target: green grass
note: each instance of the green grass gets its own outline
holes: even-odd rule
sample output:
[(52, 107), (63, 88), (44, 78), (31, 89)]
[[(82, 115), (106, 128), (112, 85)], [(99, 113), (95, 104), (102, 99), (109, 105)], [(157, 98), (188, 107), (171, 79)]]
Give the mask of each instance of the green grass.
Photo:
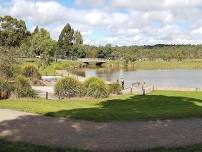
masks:
[(194, 118), (198, 117), (202, 118), (202, 92), (187, 92), (165, 91), (155, 91), (149, 95), (145, 96), (123, 96), (106, 99), (100, 102), (100, 100), (84, 99), (75, 99), (64, 101), (47, 101), (40, 99), (34, 99), (12, 100), (12, 99), (0, 101), (0, 108), (16, 109), (19, 110), (36, 113), (49, 116), (58, 117), (68, 117), (72, 118), (88, 120), (104, 122), (111, 121), (139, 120), (175, 119), (188, 118)]
[[(164, 61), (144, 61), (140, 62), (140, 61), (132, 63), (128, 63), (128, 68), (131, 69), (137, 70), (137, 69), (141, 70), (142, 69), (148, 70), (157, 69), (202, 69), (202, 60), (190, 60), (178, 61), (172, 60), (174, 61), (168, 61), (170, 62)], [(124, 67), (124, 63), (120, 61), (112, 61), (105, 64), (105, 67), (111, 67), (113, 65), (114, 69), (116, 67)]]
[(89, 151), (80, 150), (68, 149), (54, 148), (53, 146), (53, 148), (45, 146), (38, 146), (30, 144), (23, 143), (19, 142), (13, 142), (7, 141), (0, 139), (0, 152), (87, 152)]
[[(13, 142), (7, 141), (0, 139), (0, 152), (89, 152), (87, 151), (81, 150), (69, 149), (53, 148), (55, 147), (39, 146), (25, 143), (17, 142)], [(148, 150), (146, 151), (141, 151), (144, 152), (201, 152), (202, 150), (202, 145), (196, 145), (194, 146), (186, 147), (182, 148), (178, 148), (164, 149), (164, 148)]]
[(56, 74), (56, 70), (68, 70), (72, 72), (74, 72), (75, 69), (79, 67), (79, 62), (75, 61), (59, 61), (57, 62), (58, 63), (54, 62), (50, 65), (46, 67), (45, 68), (40, 70), (41, 74), (44, 75), (54, 75)]
[[(39, 70), (42, 75), (54, 75), (56, 74), (56, 70), (68, 70), (72, 72), (76, 72), (75, 71), (79, 66), (80, 63), (76, 61), (66, 60), (67, 61), (63, 61), (53, 62), (49, 65), (44, 68), (40, 68)], [(38, 67), (39, 59), (33, 58), (34, 59), (29, 58), (25, 58), (21, 64), (22, 68), (25, 65), (33, 65), (37, 67)]]

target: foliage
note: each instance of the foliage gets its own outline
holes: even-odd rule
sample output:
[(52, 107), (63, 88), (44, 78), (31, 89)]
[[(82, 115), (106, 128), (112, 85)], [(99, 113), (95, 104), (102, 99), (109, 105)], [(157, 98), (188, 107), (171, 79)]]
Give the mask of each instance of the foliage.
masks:
[(11, 47), (19, 47), (22, 41), (30, 34), (27, 30), (25, 23), (23, 20), (17, 20), (17, 19), (10, 16), (3, 16), (5, 17), (0, 17), (0, 46)]
[(52, 57), (54, 57), (56, 45), (56, 43), (55, 41), (51, 39), (50, 34), (48, 31), (42, 28), (37, 30), (31, 35), (31, 36), (27, 38), (21, 46), (21, 51), (25, 53), (25, 56), (40, 56), (41, 62), (40, 62), (42, 66), (48, 65), (51, 61)]
[(83, 85), (77, 80), (71, 77), (67, 77), (63, 78), (57, 81), (56, 85), (55, 86), (55, 94), (60, 98), (58, 99), (67, 97), (69, 98), (73, 97), (77, 97), (80, 96), (83, 90), (81, 90), (82, 88), (81, 86)]
[(104, 98), (108, 97), (109, 93), (108, 87), (107, 86), (104, 82), (104, 81), (98, 78), (95, 77), (87, 79), (84, 83), (84, 85), (86, 89), (86, 95), (91, 97), (100, 98)]
[(131, 62), (154, 61), (162, 60), (167, 62), (172, 60), (181, 61), (188, 59), (202, 59), (202, 45), (169, 45), (159, 44), (151, 46), (134, 46), (113, 46), (110, 44), (103, 46), (96, 47), (98, 46), (83, 45), (83, 39), (81, 33), (78, 31), (74, 31), (70, 24), (66, 24), (61, 33), (57, 42), (51, 39), (49, 32), (43, 28), (41, 29), (37, 26), (32, 34), (27, 30), (26, 26), (24, 21), (15, 19), (15, 18), (9, 16), (5, 16), (0, 18), (0, 46), (13, 47), (18, 48), (20, 45), (20, 49), (23, 56), (27, 57), (31, 57), (40, 56), (41, 60), (40, 64), (43, 66), (49, 65), (53, 59), (54, 55), (62, 56), (66, 56), (70, 58), (85, 58), (83, 57), (92, 58), (106, 58), (115, 59), (123, 61), (127, 64)]
[(63, 55), (70, 56), (72, 52), (72, 49), (74, 37), (74, 32), (73, 28), (71, 28), (70, 24), (66, 24), (62, 31), (61, 32), (60, 36), (59, 37), (58, 44), (59, 48), (62, 52)]
[(78, 46), (83, 44), (83, 39), (81, 33), (79, 31), (75, 31), (74, 33), (75, 45)]
[(22, 69), (22, 75), (26, 77), (27, 78), (36, 79), (40, 79), (41, 77), (41, 76), (37, 68), (35, 67), (37, 66), (31, 65), (25, 65)]
[(15, 73), (17, 69), (18, 59), (17, 61), (18, 54), (16, 50), (17, 49), (6, 48), (0, 47), (0, 55), (1, 53), (0, 58), (0, 76), (8, 80), (8, 79), (12, 79), (15, 75)]
[(9, 98), (9, 97), (11, 93), (11, 85), (5, 80), (1, 78), (0, 79), (0, 99), (5, 99)]
[(121, 85), (118, 83), (111, 83), (113, 84), (109, 84), (109, 92), (112, 94), (121, 94)]
[(68, 61), (54, 62), (42, 69), (41, 70), (40, 72), (45, 75), (54, 75), (56, 74), (56, 70), (64, 70), (71, 71), (71, 72), (76, 68), (78, 68), (80, 63), (76, 61), (72, 61), (70, 60)]
[(18, 98), (25, 97), (35, 97), (36, 94), (35, 93), (30, 84), (29, 80), (23, 76), (19, 76), (16, 78), (15, 87), (15, 91), (16, 95)]

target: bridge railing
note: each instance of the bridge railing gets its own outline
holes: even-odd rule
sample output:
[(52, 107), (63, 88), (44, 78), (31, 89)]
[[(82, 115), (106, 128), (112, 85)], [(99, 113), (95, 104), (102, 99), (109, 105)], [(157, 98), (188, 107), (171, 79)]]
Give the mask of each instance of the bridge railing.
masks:
[(106, 62), (107, 60), (108, 59), (98, 58), (82, 58), (78, 59), (78, 61), (85, 62)]

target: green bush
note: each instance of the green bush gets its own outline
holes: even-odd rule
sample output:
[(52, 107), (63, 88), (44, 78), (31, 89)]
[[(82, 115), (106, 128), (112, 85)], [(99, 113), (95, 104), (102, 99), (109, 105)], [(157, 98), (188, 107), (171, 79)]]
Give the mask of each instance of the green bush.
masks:
[(63, 78), (57, 81), (55, 87), (55, 93), (59, 98), (63, 98), (67, 97), (69, 98), (73, 97), (82, 96), (83, 91), (83, 87), (81, 83), (77, 80), (71, 77), (67, 77)]
[(109, 90), (110, 94), (121, 94), (121, 85), (118, 83), (111, 83), (113, 84), (109, 84)]
[(41, 77), (41, 76), (37, 68), (33, 65), (27, 65), (23, 67), (22, 70), (22, 75), (26, 77), (27, 78), (36, 79), (40, 79)]
[(84, 86), (86, 90), (86, 95), (92, 97), (99, 98), (103, 98), (108, 97), (109, 93), (108, 87), (104, 82), (104, 81), (98, 78), (94, 77), (92, 77), (85, 81)]
[(0, 78), (0, 99), (8, 99), (10, 97), (11, 91), (12, 90), (10, 84), (4, 80), (5, 79)]
[(16, 95), (18, 98), (25, 97), (35, 97), (36, 95), (30, 84), (29, 80), (23, 76), (19, 76), (16, 78), (15, 87), (15, 91)]

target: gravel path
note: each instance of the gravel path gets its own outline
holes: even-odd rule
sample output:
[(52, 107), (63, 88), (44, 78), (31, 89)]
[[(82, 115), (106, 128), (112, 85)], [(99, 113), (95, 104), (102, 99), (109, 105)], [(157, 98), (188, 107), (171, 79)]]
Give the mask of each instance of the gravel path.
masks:
[(9, 140), (29, 142), (34, 144), (64, 147), (72, 147), (82, 149), (89, 149), (95, 151), (101, 152), (102, 151), (106, 152), (111, 151), (117, 152), (137, 150), (144, 150), (149, 148), (162, 147), (177, 147), (193, 145), (202, 143), (202, 119), (176, 120), (154, 121), (144, 121), (122, 122), (99, 123), (79, 120), (75, 120), (62, 118), (54, 118), (36, 115), (28, 113), (15, 111), (11, 110), (6, 110), (0, 109), (0, 138), (4, 138)]

